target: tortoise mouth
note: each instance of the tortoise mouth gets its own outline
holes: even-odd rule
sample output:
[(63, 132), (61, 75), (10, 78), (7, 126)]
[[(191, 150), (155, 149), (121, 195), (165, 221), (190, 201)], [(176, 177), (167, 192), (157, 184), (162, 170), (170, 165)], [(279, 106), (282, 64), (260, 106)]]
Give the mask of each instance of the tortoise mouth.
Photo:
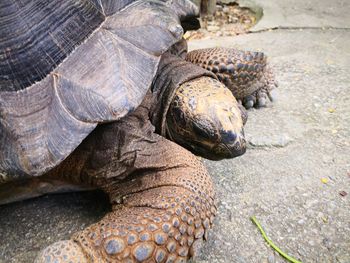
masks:
[(212, 146), (210, 146), (198, 141), (193, 141), (189, 142), (182, 140), (176, 140), (178, 144), (179, 144), (190, 151), (194, 154), (210, 160), (218, 160), (234, 158), (243, 155), (246, 151), (246, 140), (243, 133), (237, 136), (235, 141), (231, 143), (227, 143), (221, 142)]
[(217, 147), (216, 146), (213, 152), (215, 152), (217, 157), (218, 156), (222, 158), (219, 159), (230, 158), (234, 158), (243, 155), (246, 151), (246, 141), (244, 137), (241, 137), (233, 143), (231, 144), (220, 143)]
[(246, 141), (244, 137), (240, 135), (233, 143), (225, 143), (223, 142), (215, 146), (211, 151), (207, 152), (207, 159), (215, 160), (228, 159), (237, 157), (243, 155), (246, 151)]

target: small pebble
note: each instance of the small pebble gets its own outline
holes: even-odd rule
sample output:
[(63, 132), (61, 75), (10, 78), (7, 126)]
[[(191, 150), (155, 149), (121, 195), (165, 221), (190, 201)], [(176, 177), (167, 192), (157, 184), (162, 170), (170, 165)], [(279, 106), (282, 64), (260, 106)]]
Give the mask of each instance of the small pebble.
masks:
[(236, 23), (240, 20), (236, 17), (234, 16), (229, 16), (228, 18), (228, 22), (231, 23)]
[(227, 14), (230, 12), (229, 6), (228, 8), (226, 5), (223, 9), (223, 12)]
[(337, 262), (342, 263), (349, 263), (350, 261), (350, 256), (345, 254), (346, 255), (338, 255), (336, 256)]
[(348, 194), (347, 193), (346, 191), (340, 191), (339, 194), (344, 197)]
[(316, 243), (312, 240), (309, 240), (308, 243), (310, 246), (314, 246), (315, 244)]
[(275, 263), (275, 256), (274, 255), (270, 255), (267, 260), (268, 260), (268, 263)]
[(211, 26), (211, 25), (207, 27), (207, 30), (211, 32), (216, 32), (220, 30), (220, 27), (218, 26), (213, 26), (215, 25)]
[(324, 184), (327, 184), (329, 181), (329, 179), (327, 178), (321, 178), (321, 182)]
[(329, 238), (324, 238), (322, 241), (323, 245), (328, 249), (332, 248), (331, 247), (331, 242)]
[(219, 12), (223, 11), (223, 7), (220, 5), (216, 5), (216, 11)]
[(299, 255), (303, 257), (307, 255), (307, 251), (306, 253), (305, 249), (301, 248), (300, 247), (297, 251)]

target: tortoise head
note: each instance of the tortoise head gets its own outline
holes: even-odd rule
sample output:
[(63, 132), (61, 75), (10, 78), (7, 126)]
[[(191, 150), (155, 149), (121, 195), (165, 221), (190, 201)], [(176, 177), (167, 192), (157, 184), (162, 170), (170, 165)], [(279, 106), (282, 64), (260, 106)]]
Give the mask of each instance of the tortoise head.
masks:
[(246, 149), (246, 141), (244, 137), (243, 127), (245, 123), (246, 117), (245, 112), (241, 110), (236, 100), (228, 88), (215, 79), (208, 77), (202, 77), (183, 84), (178, 88), (167, 114), (167, 131), (168, 137), (172, 140), (186, 148), (192, 152), (208, 159), (217, 160), (225, 158), (231, 158), (244, 154)]

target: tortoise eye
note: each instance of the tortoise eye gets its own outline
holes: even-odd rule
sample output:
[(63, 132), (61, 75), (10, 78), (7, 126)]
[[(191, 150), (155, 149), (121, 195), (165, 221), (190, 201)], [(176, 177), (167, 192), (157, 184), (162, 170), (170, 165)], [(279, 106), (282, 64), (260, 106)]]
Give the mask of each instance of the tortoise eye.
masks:
[(216, 130), (213, 126), (209, 121), (205, 119), (199, 119), (201, 120), (196, 119), (198, 120), (194, 120), (192, 125), (194, 133), (195, 133), (200, 137), (205, 139), (214, 140), (216, 141), (218, 139), (218, 135), (216, 134)]

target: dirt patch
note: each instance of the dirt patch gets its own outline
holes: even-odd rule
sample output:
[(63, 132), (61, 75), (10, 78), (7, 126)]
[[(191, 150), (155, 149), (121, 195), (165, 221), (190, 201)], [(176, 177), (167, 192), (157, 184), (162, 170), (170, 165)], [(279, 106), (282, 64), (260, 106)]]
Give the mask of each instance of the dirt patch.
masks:
[(212, 15), (208, 15), (200, 18), (201, 27), (199, 30), (191, 31), (187, 31), (184, 36), (187, 40), (198, 39), (204, 39), (221, 36), (233, 36), (246, 33), (248, 32), (250, 28), (256, 24), (258, 15), (252, 10), (246, 7), (242, 7), (235, 3), (225, 4), (221, 3), (216, 6), (216, 12)]

